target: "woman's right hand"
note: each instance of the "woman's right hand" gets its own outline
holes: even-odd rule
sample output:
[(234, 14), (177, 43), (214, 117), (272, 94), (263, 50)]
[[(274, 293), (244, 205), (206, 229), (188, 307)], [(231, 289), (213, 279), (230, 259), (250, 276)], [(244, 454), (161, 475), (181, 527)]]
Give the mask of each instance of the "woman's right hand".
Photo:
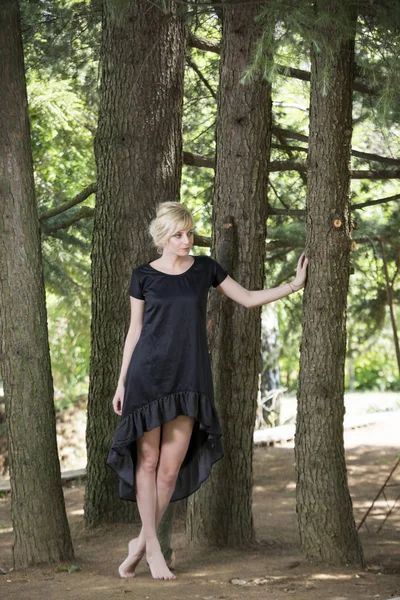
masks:
[(121, 416), (124, 397), (125, 387), (123, 383), (119, 383), (117, 387), (117, 389), (112, 402), (113, 408), (115, 413)]

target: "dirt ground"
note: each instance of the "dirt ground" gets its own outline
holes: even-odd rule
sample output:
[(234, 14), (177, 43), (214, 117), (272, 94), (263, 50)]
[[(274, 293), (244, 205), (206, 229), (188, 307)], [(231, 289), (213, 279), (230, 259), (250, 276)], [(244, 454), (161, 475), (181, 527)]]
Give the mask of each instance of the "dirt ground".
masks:
[[(292, 598), (299, 600), (359, 600), (400, 598), (400, 502), (378, 535), (376, 530), (387, 512), (385, 501), (380, 503), (360, 532), (367, 564), (366, 570), (350, 568), (329, 568), (307, 563), (301, 555), (296, 523), (294, 456), (292, 444), (288, 443), (279, 446), (255, 448), (254, 514), (257, 542), (248, 550), (189, 549), (185, 547), (184, 522), (177, 520), (172, 541), (176, 554), (175, 572), (177, 579), (173, 581), (157, 581), (152, 579), (145, 560), (139, 565), (136, 578), (129, 580), (118, 578), (117, 567), (126, 555), (127, 543), (137, 530), (134, 526), (114, 525), (87, 532), (83, 526), (84, 483), (78, 482), (63, 489), (77, 558), (72, 563), (80, 569), (61, 573), (57, 564), (10, 572), (12, 539), (9, 496), (0, 499), (0, 567), (6, 571), (0, 577), (0, 597), (9, 600), (52, 600), (77, 599), (81, 600), (158, 599), (228, 600), (238, 598), (272, 600)], [(385, 480), (400, 453), (400, 413), (388, 413), (388, 421), (346, 432), (345, 439), (349, 481), (357, 524), (359, 522)], [(392, 487), (387, 491), (389, 500), (400, 494), (400, 487)], [(393, 482), (400, 484), (400, 467)]]

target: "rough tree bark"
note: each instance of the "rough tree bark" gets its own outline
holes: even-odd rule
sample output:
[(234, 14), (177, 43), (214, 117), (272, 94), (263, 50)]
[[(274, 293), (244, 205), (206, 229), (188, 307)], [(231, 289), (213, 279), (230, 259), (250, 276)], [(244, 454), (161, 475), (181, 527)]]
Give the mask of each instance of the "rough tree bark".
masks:
[[(269, 155), (271, 116), (270, 86), (264, 81), (256, 80), (244, 86), (240, 81), (243, 71), (250, 61), (252, 50), (258, 34), (254, 18), (257, 13), (257, 4), (227, 3), (224, 8), (218, 111), (215, 189), (213, 204), (213, 224), (212, 253), (238, 282), (249, 289), (262, 289), (264, 282), (264, 266), (267, 208), (267, 179)], [(224, 458), (215, 465), (211, 477), (194, 496), (189, 498), (186, 529), (188, 542), (221, 545), (246, 545), (254, 539), (252, 508), (252, 453), (260, 359), (261, 308), (247, 309), (213, 291), (209, 306), (209, 335), (216, 403), (223, 429)]]
[(132, 267), (155, 258), (147, 228), (158, 202), (179, 199), (182, 158), (181, 124), (182, 116), (184, 64), (186, 33), (184, 10), (172, 1), (164, 2), (163, 9), (144, 0), (123, 3), (107, 0), (103, 3), (102, 73), (99, 121), (95, 144), (98, 186), (92, 245), (92, 299), (91, 354), (87, 433), (88, 458), (85, 503), (85, 526), (94, 526), (102, 522), (123, 521), (137, 517), (136, 503), (119, 500), (118, 480), (106, 463), (114, 431), (119, 421), (113, 410), (111, 402), (115, 392), (122, 359), (122, 352), (129, 321), (129, 305), (128, 286)]
[(56, 436), (56, 426), (47, 324), (45, 291), (43, 274), (39, 220), (35, 196), (19, 7), (18, 0), (0, 0), (0, 47), (1, 51), (0, 72), (0, 341), (1, 374), (4, 382), (6, 417), (9, 448), (12, 517), (14, 532), (13, 556), (14, 568), (22, 568), (30, 565), (73, 558), (73, 550), (62, 490)]
[[(295, 444), (297, 479), (297, 503), (298, 523), (302, 548), (308, 558), (333, 564), (363, 564), (362, 550), (356, 531), (347, 480), (343, 436), (344, 400), (344, 368), (346, 348), (346, 307), (349, 278), (349, 259), (351, 248), (351, 222), (349, 208), (350, 162), (352, 123), (352, 90), (354, 71), (354, 36), (341, 42), (338, 50), (334, 52), (335, 42), (342, 35), (338, 27), (337, 14), (345, 6), (338, 0), (316, 0), (316, 12), (328, 14), (330, 19), (321, 19), (316, 34), (323, 37), (330, 50), (312, 51), (310, 115), (310, 132), (307, 204), (307, 233), (306, 244), (309, 256), (308, 279), (304, 294), (303, 333), (301, 344), (297, 422)], [(329, 87), (325, 95), (322, 89), (321, 80), (326, 67), (330, 67)], [(355, 16), (349, 13), (349, 22), (355, 24)], [(346, 8), (352, 11), (350, 2)]]

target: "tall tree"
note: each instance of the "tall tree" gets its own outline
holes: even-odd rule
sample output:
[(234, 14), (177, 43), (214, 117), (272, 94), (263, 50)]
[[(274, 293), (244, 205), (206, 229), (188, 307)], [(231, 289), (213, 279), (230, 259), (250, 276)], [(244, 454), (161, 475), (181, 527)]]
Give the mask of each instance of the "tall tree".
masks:
[(46, 305), (38, 214), (35, 196), (20, 18), (18, 0), (0, 0), (0, 46), (2, 59), (0, 65), (0, 308), (1, 373), (4, 383), (11, 480), (12, 518), (15, 537), (13, 548), (13, 559), (15, 568), (51, 561), (73, 559), (73, 548), (65, 508), (57, 449), (53, 388), (48, 339)]
[(101, 55), (102, 73), (99, 118), (95, 147), (98, 185), (92, 244), (92, 297), (91, 356), (87, 432), (88, 463), (85, 502), (85, 521), (87, 526), (94, 526), (100, 523), (132, 519), (134, 503), (119, 500), (117, 477), (105, 463), (119, 418), (113, 413), (112, 402), (120, 371), (123, 347), (129, 319), (129, 303), (127, 286), (133, 266), (149, 261), (154, 253), (147, 230), (149, 219), (155, 214), (157, 202), (179, 200), (182, 158), (182, 116), (184, 65), (186, 36), (185, 13), (182, 6), (168, 0), (161, 7), (143, 0), (122, 3), (116, 0), (105, 0), (103, 4), (103, 26)]
[[(258, 76), (244, 86), (241, 79), (251, 60), (259, 32), (255, 20), (258, 8), (255, 3), (227, 2), (223, 8), (222, 46), (221, 53), (216, 151), (215, 189), (213, 201), (213, 225), (212, 252), (236, 280), (249, 289), (263, 288), (267, 208), (267, 178), (269, 154), (271, 101), (269, 84)], [(193, 496), (188, 499), (187, 536), (190, 543), (202, 542), (220, 545), (246, 545), (254, 539), (252, 508), (252, 452), (260, 360), (261, 308), (247, 309), (216, 293), (210, 303), (210, 339), (216, 403), (222, 422), (225, 456), (215, 466), (209, 481)]]
[(349, 210), (350, 163), (352, 124), (352, 89), (354, 74), (354, 45), (356, 14), (354, 2), (344, 4), (339, 0), (317, 0), (315, 4), (316, 18), (314, 28), (316, 43), (312, 45), (311, 59), (310, 134), (309, 138), (307, 208), (307, 233), (306, 244), (310, 261), (307, 285), (304, 292), (303, 331), (301, 346), (295, 453), (297, 476), (297, 515), (302, 548), (308, 558), (335, 564), (363, 564), (362, 550), (356, 531), (347, 480), (343, 436), (344, 400), (344, 368), (346, 348), (346, 308), (350, 269), (349, 262), (351, 247), (351, 222)]

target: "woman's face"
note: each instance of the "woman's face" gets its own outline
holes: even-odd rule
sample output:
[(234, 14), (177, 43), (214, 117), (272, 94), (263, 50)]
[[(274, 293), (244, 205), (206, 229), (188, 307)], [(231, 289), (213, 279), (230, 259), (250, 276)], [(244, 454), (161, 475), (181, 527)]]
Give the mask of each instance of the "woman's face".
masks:
[(181, 256), (187, 255), (190, 251), (193, 245), (194, 237), (194, 229), (183, 229), (174, 233), (168, 240), (166, 247), (172, 252)]

